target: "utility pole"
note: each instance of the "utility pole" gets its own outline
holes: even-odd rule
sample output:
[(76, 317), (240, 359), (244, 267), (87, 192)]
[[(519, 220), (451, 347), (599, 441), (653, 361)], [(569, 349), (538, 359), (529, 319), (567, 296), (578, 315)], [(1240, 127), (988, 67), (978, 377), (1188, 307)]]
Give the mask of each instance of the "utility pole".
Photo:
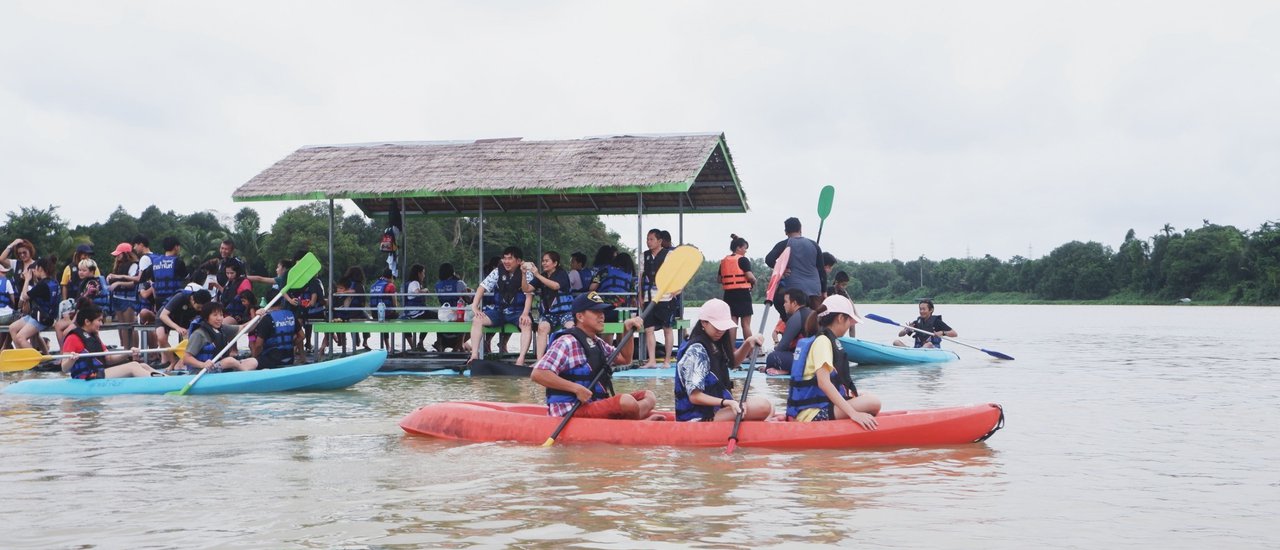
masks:
[(925, 258), (922, 254), (919, 258), (919, 288), (923, 288), (923, 267)]

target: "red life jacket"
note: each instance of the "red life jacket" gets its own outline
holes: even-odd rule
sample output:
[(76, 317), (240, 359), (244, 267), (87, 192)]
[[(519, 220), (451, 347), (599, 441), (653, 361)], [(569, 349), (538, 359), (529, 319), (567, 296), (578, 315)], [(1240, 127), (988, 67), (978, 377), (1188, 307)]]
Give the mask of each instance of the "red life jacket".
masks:
[(731, 254), (722, 259), (719, 270), (721, 286), (724, 290), (745, 289), (750, 289), (752, 285), (748, 280), (744, 271), (739, 267), (739, 259), (744, 256), (735, 254)]

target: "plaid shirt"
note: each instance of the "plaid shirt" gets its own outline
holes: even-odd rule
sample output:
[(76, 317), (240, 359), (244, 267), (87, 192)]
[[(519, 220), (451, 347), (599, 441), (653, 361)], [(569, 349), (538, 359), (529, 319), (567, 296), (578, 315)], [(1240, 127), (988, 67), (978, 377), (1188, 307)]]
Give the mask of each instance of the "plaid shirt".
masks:
[[(587, 361), (585, 353), (575, 337), (566, 335), (553, 341), (548, 348), (543, 357), (534, 365), (534, 369), (550, 370), (558, 375)], [(549, 404), (549, 416), (564, 416), (573, 406), (572, 402), (565, 403)], [(606, 358), (613, 353), (614, 348), (596, 335), (594, 338), (596, 343), (602, 350)]]

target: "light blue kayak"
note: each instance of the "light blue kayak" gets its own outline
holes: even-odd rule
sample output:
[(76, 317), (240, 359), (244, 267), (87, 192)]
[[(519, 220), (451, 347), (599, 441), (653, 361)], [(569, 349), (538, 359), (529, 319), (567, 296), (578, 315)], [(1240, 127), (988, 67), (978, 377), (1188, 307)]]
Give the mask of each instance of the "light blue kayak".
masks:
[(840, 338), (849, 361), (857, 363), (861, 366), (876, 365), (899, 365), (948, 362), (960, 358), (957, 354), (948, 350), (933, 348), (923, 348), (901, 347), (876, 343), (846, 336)]
[[(260, 393), (291, 391), (321, 391), (345, 388), (364, 380), (381, 367), (387, 356), (385, 349), (313, 364), (273, 369), (206, 374), (189, 390), (189, 394)], [(4, 387), (2, 394), (57, 395), (77, 397), (92, 397), (122, 394), (161, 394), (182, 389), (195, 375), (174, 376), (141, 378), (122, 378), (84, 381), (70, 378), (25, 380)]]

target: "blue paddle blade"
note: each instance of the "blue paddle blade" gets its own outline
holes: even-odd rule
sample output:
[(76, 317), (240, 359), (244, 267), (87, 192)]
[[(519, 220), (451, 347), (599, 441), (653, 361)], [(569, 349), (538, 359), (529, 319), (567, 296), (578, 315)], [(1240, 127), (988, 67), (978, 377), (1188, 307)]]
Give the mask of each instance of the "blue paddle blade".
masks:
[(875, 314), (866, 314), (865, 317), (879, 322), (893, 325), (897, 325), (899, 324), (885, 317)]
[(1014, 357), (999, 352), (985, 349), (979, 349), (982, 351), (992, 356), (1000, 359), (1009, 360), (1014, 360)]

